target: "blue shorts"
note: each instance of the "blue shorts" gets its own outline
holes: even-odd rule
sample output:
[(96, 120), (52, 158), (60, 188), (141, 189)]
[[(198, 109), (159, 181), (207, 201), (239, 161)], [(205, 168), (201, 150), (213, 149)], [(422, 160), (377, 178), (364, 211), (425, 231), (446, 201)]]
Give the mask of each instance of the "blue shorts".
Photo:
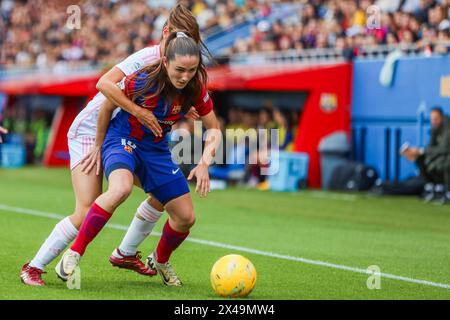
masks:
[(145, 192), (150, 193), (160, 202), (165, 205), (169, 201), (189, 192), (187, 181), (177, 164), (172, 161), (171, 153), (166, 140), (156, 144), (137, 140), (130, 138), (107, 134), (102, 147), (102, 162), (106, 178), (108, 178), (112, 171), (119, 169), (126, 169), (133, 173), (138, 177)]

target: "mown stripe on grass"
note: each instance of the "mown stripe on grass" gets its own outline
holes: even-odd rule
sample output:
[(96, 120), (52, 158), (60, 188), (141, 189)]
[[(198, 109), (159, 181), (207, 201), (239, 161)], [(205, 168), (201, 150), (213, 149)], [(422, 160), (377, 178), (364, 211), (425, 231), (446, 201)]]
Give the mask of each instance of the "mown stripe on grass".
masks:
[[(216, 247), (234, 250), (241, 252), (245, 252), (258, 255), (298, 262), (306, 264), (321, 266), (325, 267), (370, 275), (374, 274), (370, 271), (365, 269), (336, 264), (322, 261), (303, 258), (263, 251), (255, 249), (206, 240), (199, 239), (188, 237), (186, 241), (199, 244)], [(40, 211), (32, 209), (23, 208), (0, 204), (0, 210), (41, 217), (60, 220), (66, 216), (60, 214)], [(450, 285), (426, 280), (416, 279), (385, 273), (379, 273), (380, 277), (428, 286), (443, 288), (450, 290)], [(127, 226), (115, 224), (107, 224), (106, 227), (117, 230), (128, 230)], [(159, 236), (162, 234), (158, 232), (152, 232), (152, 236)]]

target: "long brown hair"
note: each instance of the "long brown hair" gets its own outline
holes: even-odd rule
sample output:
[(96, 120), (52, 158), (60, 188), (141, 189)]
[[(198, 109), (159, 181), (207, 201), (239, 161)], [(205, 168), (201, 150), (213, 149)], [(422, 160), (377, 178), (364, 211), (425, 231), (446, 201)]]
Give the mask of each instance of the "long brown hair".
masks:
[[(207, 72), (202, 60), (202, 56), (200, 46), (191, 36), (188, 31), (178, 31), (170, 34), (165, 43), (164, 54), (168, 62), (175, 60), (176, 56), (199, 56), (199, 64), (194, 76), (181, 91), (175, 88), (172, 84), (168, 76), (167, 71), (162, 58), (156, 63), (145, 67), (134, 74), (130, 79), (137, 79), (144, 82), (144, 86), (137, 90), (131, 92), (132, 100), (135, 101), (138, 97), (143, 96), (147, 99), (150, 99), (160, 95), (166, 99), (166, 104), (170, 101), (166, 98), (177, 99), (182, 95), (182, 112), (187, 113), (191, 106), (193, 106), (200, 97), (203, 87), (206, 91), (207, 81)], [(151, 90), (153, 94), (147, 94)]]
[(214, 60), (210, 52), (207, 47), (201, 39), (200, 33), (200, 29), (197, 21), (195, 17), (191, 11), (181, 4), (179, 3), (169, 12), (169, 16), (167, 20), (164, 25), (169, 27), (169, 31), (172, 32), (187, 30), (193, 39), (201, 46), (201, 50), (202, 54), (212, 61)]

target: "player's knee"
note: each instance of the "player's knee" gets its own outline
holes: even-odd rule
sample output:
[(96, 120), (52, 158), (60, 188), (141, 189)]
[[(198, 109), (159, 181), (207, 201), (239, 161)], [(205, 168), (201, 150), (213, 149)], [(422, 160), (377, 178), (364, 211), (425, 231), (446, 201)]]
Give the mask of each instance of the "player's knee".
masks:
[(181, 221), (182, 226), (183, 224), (184, 229), (188, 229), (192, 228), (195, 223), (196, 219), (195, 214), (193, 210), (192, 210), (187, 214), (185, 215)]
[(121, 185), (119, 186), (115, 186), (109, 189), (108, 193), (111, 199), (114, 203), (121, 203), (125, 201), (128, 197), (130, 194), (132, 190), (132, 186), (125, 185)]
[(188, 225), (189, 229), (193, 227), (195, 223), (196, 220), (195, 215), (192, 215), (188, 221)]

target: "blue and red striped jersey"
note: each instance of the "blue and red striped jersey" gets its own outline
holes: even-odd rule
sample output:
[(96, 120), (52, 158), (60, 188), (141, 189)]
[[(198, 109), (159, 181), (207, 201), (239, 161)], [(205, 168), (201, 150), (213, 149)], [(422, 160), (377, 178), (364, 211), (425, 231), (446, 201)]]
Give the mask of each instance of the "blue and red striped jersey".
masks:
[[(172, 126), (185, 115), (181, 111), (182, 104), (180, 102), (183, 97), (181, 93), (179, 99), (174, 100), (160, 96), (149, 98), (155, 91), (155, 88), (151, 88), (138, 97), (134, 102), (144, 108), (151, 110), (157, 119), (163, 131), (163, 137), (159, 138), (154, 136), (151, 130), (141, 124), (135, 117), (122, 109), (110, 123), (110, 129), (116, 132), (134, 139), (158, 142), (164, 139), (165, 135), (170, 132)], [(149, 74), (141, 71), (136, 76), (132, 75), (126, 77), (121, 81), (120, 85), (125, 95), (131, 99), (134, 92), (145, 87), (148, 75)], [(213, 103), (207, 92), (206, 88), (202, 87), (202, 91), (197, 102), (193, 106), (197, 111), (200, 116), (204, 116), (213, 110)]]

